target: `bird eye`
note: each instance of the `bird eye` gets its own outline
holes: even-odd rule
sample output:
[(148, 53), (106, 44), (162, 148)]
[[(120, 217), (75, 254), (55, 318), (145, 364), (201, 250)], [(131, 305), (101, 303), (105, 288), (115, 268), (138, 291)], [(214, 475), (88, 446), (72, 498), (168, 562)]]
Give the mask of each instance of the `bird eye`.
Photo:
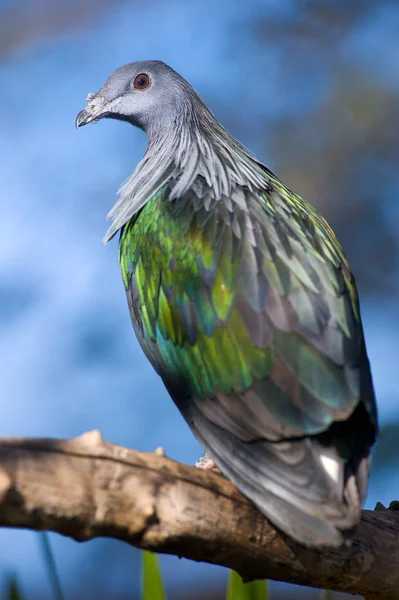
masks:
[(134, 89), (142, 91), (147, 89), (150, 85), (150, 81), (149, 76), (145, 73), (141, 73), (135, 77), (133, 84)]

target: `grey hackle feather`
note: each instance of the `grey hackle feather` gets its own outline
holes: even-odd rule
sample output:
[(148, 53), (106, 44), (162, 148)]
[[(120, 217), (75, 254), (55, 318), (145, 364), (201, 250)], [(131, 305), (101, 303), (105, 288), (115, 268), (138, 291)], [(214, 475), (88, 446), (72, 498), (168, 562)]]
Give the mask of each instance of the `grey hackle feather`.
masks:
[[(147, 132), (148, 144), (144, 156), (132, 175), (118, 190), (119, 199), (106, 217), (113, 221), (104, 238), (105, 244), (139, 211), (156, 191), (166, 182), (174, 182), (169, 198), (171, 200), (184, 196), (195, 183), (199, 175), (203, 176), (207, 185), (207, 192), (212, 191), (212, 201), (218, 201), (224, 196), (231, 197), (232, 201), (242, 205), (242, 195), (231, 195), (237, 184), (246, 186), (250, 189), (267, 187), (267, 180), (264, 166), (257, 163), (255, 157), (224, 129), (189, 83), (170, 67), (159, 61), (143, 61), (139, 63), (131, 63), (115, 70), (97, 94), (90, 93), (86, 99), (93, 113), (105, 103), (111, 117), (121, 109), (120, 98), (114, 96), (121, 93), (121, 82), (126, 81), (126, 72), (137, 73), (150, 71), (154, 78), (159, 77), (165, 78), (165, 87), (160, 105), (154, 106), (155, 102), (143, 107), (143, 114), (146, 109), (156, 112), (156, 118), (145, 118), (137, 122), (137, 114), (133, 123)], [(123, 107), (125, 112), (128, 104), (125, 100)], [(126, 92), (123, 98), (128, 99)], [(91, 121), (96, 122), (95, 116)]]

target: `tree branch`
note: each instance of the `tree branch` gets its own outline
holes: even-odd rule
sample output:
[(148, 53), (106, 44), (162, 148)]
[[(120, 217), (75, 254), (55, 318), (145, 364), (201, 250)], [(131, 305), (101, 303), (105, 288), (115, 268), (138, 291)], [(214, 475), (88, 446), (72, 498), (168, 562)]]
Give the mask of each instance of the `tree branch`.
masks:
[(351, 547), (331, 550), (312, 550), (304, 548), (276, 530), (234, 486), (222, 476), (177, 463), (156, 453), (142, 453), (106, 443), (95, 430), (72, 440), (0, 438), (0, 526), (51, 530), (81, 541), (99, 537), (113, 537), (138, 547), (222, 565), (236, 570), (247, 580), (266, 578), (364, 595), (367, 600), (399, 600), (399, 516), (392, 510), (364, 511)]

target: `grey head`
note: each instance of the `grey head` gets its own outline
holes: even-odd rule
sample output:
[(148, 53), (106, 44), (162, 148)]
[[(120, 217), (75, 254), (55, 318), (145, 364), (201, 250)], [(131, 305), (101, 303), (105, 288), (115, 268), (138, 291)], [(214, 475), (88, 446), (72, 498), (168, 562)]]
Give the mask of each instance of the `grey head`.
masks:
[(197, 111), (193, 111), (193, 104), (210, 114), (202, 101), (187, 81), (170, 67), (161, 61), (138, 61), (123, 66), (115, 70), (96, 94), (89, 94), (87, 98), (88, 106), (78, 114), (75, 126), (80, 127), (89, 123), (94, 123), (103, 118), (109, 118), (126, 121), (144, 130), (150, 135), (172, 127), (179, 127), (182, 119), (193, 117)]
[(224, 197), (239, 198), (233, 191), (239, 186), (245, 186), (250, 189), (263, 187), (267, 182), (266, 169), (238, 142), (227, 133), (188, 82), (169, 66), (160, 61), (141, 61), (130, 63), (115, 70), (96, 94), (90, 93), (87, 97), (88, 106), (77, 115), (76, 122), (77, 128), (107, 118), (126, 121), (144, 130), (149, 138), (145, 155), (133, 174), (119, 190), (119, 200), (107, 216), (113, 220), (105, 238), (107, 242), (144, 205), (159, 188), (167, 184), (169, 188), (168, 199), (173, 200), (180, 198), (189, 192), (201, 187), (201, 197), (211, 199), (213, 205)]

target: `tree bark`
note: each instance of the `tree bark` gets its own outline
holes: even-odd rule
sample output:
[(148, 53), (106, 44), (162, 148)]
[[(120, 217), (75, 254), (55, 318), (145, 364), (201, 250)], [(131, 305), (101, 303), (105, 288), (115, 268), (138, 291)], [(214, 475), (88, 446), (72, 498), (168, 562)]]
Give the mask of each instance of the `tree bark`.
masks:
[(38, 530), (52, 530), (81, 542), (97, 537), (111, 537), (141, 548), (221, 565), (234, 569), (246, 580), (265, 578), (363, 595), (368, 600), (399, 600), (399, 514), (392, 510), (364, 511), (350, 547), (316, 550), (302, 547), (274, 528), (244, 496), (223, 476), (181, 464), (164, 457), (161, 452), (142, 453), (104, 442), (99, 432), (93, 431), (71, 440), (0, 438), (0, 525)]

